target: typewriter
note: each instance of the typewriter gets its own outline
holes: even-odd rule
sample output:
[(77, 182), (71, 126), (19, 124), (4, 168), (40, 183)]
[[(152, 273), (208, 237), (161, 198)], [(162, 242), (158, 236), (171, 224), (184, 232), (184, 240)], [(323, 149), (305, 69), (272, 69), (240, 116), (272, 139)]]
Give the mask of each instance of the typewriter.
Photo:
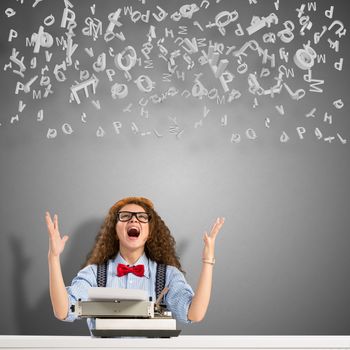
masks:
[(76, 304), (72, 306), (72, 310), (78, 318), (91, 318), (95, 319), (95, 328), (91, 330), (92, 335), (98, 337), (137, 337), (160, 338), (168, 338), (178, 336), (181, 331), (177, 329), (175, 320), (172, 315), (160, 301), (166, 292), (166, 288), (158, 298), (156, 302), (147, 299), (146, 292), (141, 290), (127, 290), (112, 288), (96, 288), (90, 288), (88, 300), (86, 301), (79, 300)]

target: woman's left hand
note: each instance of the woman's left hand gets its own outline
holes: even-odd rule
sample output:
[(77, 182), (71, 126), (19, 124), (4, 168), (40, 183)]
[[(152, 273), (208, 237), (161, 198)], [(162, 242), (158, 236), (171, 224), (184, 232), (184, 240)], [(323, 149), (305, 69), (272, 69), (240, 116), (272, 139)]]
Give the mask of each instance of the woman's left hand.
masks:
[(203, 260), (210, 260), (212, 261), (215, 257), (215, 240), (218, 234), (224, 223), (225, 219), (221, 217), (222, 218), (218, 217), (220, 218), (217, 218), (211, 229), (211, 230), (209, 235), (206, 231), (203, 238), (205, 244), (204, 246), (203, 253), (203, 257), (202, 255)]

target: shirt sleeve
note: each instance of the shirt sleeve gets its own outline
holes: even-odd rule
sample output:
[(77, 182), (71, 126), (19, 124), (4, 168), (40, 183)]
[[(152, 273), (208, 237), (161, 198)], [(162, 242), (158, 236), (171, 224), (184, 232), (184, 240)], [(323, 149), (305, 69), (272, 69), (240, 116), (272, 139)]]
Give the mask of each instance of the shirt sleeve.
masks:
[(194, 293), (191, 287), (187, 282), (182, 272), (173, 266), (167, 266), (166, 281), (166, 285), (169, 289), (165, 297), (165, 302), (167, 307), (172, 313), (174, 318), (181, 322), (186, 323), (192, 323), (188, 318), (188, 310), (193, 298)]
[(88, 296), (88, 289), (91, 287), (97, 287), (97, 265), (89, 265), (79, 271), (77, 275), (72, 281), (71, 285), (66, 288), (68, 294), (69, 306), (68, 315), (64, 321), (72, 322), (77, 318), (73, 311), (72, 313), (71, 306), (74, 305), (79, 300), (87, 300)]

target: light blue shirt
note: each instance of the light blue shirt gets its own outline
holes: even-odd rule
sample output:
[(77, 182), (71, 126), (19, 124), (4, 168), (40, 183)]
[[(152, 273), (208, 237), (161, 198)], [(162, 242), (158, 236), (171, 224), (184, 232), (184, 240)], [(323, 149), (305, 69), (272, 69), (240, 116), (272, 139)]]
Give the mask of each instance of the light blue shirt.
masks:
[[(118, 263), (127, 264), (127, 262), (118, 254), (115, 259), (109, 260), (108, 265), (106, 287), (133, 289), (139, 289), (146, 290), (154, 302), (156, 299), (155, 291), (156, 271), (157, 263), (147, 258), (144, 253), (134, 265), (144, 264), (144, 277), (139, 277), (131, 273), (118, 277), (116, 274)], [(187, 283), (183, 274), (180, 270), (173, 266), (167, 265), (165, 285), (169, 289), (165, 296), (164, 301), (168, 310), (172, 312), (173, 317), (179, 321), (185, 323), (190, 323), (187, 316), (189, 307), (192, 301), (194, 293), (190, 285)], [(88, 289), (91, 287), (97, 287), (97, 265), (93, 264), (87, 266), (81, 270), (73, 280), (70, 287), (66, 287), (69, 299), (69, 312), (65, 321), (75, 321), (76, 315), (71, 311), (70, 307), (80, 299), (84, 301), (88, 299)], [(89, 329), (94, 328), (94, 319), (87, 319)]]

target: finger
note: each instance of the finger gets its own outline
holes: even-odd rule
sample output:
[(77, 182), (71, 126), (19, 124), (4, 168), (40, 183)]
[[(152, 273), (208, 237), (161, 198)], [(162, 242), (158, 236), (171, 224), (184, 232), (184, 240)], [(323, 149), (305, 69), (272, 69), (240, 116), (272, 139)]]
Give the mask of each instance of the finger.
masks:
[(51, 232), (53, 228), (53, 223), (49, 212), (46, 212), (45, 218), (48, 230), (50, 231), (48, 232)]
[(220, 228), (219, 223), (219, 219), (217, 219), (213, 225), (212, 229), (211, 230), (210, 235), (211, 237), (215, 237), (217, 234)]
[(203, 238), (203, 240), (206, 244), (208, 241), (208, 239), (209, 237), (207, 232), (205, 232)]
[(45, 214), (45, 219), (48, 224), (52, 222), (50, 214), (47, 210)]
[(217, 218), (217, 219), (214, 224), (211, 231), (210, 236), (215, 239), (216, 237), (223, 225), (225, 220), (224, 218)]
[(215, 230), (217, 230), (214, 232), (216, 232), (215, 234), (217, 235), (221, 229), (225, 221), (225, 219), (223, 218), (218, 218), (217, 223)]
[(218, 225), (219, 231), (221, 229), (224, 224), (225, 220), (225, 218), (221, 217), (222, 218), (218, 218)]
[(59, 231), (58, 226), (58, 216), (56, 213), (54, 216), (54, 226), (55, 230)]
[(62, 239), (63, 243), (63, 245), (64, 247), (69, 238), (69, 236), (65, 235)]

